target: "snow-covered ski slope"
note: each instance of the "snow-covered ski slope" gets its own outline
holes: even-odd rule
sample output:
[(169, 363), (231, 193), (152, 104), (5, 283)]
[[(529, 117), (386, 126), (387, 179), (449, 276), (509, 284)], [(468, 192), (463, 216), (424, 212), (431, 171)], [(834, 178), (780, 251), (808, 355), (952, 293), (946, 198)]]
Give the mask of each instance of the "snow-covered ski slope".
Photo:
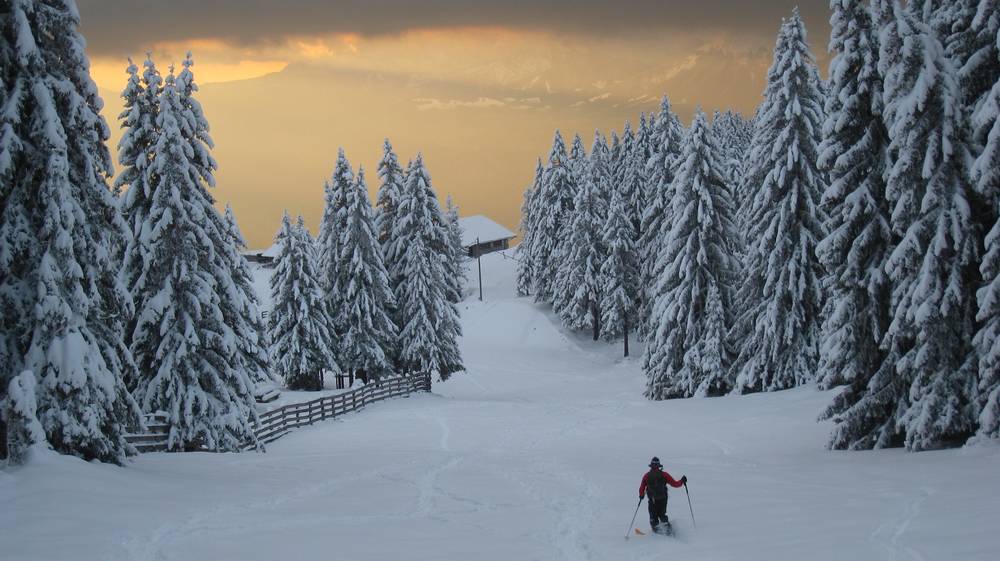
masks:
[[(512, 296), (513, 262), (494, 254), (483, 258), (486, 303), (470, 296), (463, 306), (465, 359), (469, 372), (435, 387), (433, 394), (379, 403), (348, 417), (302, 429), (270, 445), (266, 454), (149, 454), (122, 468), (49, 456), (24, 469), (0, 471), (0, 560), (312, 561), (351, 560), (571, 561), (670, 560), (1000, 560), (1000, 447), (994, 445), (938, 452), (830, 452), (823, 448), (829, 426), (813, 421), (832, 395), (807, 388), (766, 395), (660, 402), (644, 401), (639, 359), (621, 362), (618, 347), (561, 331), (543, 308)], [(698, 526), (693, 528), (683, 490), (673, 490), (669, 510), (678, 538), (624, 536), (637, 503), (638, 482), (652, 455), (658, 455), (673, 476), (688, 475)], [(645, 503), (636, 521), (648, 533)]]

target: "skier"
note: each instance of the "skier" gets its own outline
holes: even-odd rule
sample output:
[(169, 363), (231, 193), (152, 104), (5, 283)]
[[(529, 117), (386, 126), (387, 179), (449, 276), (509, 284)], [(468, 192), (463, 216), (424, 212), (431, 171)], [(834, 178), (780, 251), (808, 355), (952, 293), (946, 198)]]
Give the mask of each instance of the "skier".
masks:
[[(667, 514), (666, 514), (668, 495), (667, 485), (678, 488), (686, 484), (687, 479), (685, 474), (679, 481), (674, 479), (670, 474), (662, 470), (662, 465), (658, 457), (653, 457), (649, 465), (650, 469), (647, 473), (643, 475), (639, 490), (640, 502), (648, 492), (649, 497), (648, 508), (651, 529), (658, 533), (670, 533), (671, 529)], [(662, 531), (659, 527), (663, 524)]]

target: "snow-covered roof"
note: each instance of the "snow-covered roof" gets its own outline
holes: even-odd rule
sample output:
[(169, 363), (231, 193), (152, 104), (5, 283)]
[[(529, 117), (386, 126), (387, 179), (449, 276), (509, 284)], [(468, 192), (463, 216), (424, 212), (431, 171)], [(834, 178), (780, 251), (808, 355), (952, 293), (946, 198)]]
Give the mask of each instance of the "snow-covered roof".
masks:
[(478, 239), (479, 243), (485, 243), (493, 241), (514, 238), (516, 234), (482, 214), (459, 218), (459, 225), (462, 231), (462, 243), (463, 247), (469, 247), (476, 244)]

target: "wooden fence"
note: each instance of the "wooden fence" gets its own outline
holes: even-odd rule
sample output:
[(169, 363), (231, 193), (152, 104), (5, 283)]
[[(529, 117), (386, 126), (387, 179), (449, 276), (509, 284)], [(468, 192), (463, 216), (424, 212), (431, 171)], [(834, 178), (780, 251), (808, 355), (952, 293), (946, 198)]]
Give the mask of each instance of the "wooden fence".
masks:
[[(285, 435), (295, 428), (308, 425), (361, 409), (368, 404), (395, 397), (405, 397), (417, 391), (431, 391), (431, 377), (429, 373), (406, 375), (367, 384), (361, 388), (338, 394), (322, 397), (311, 401), (286, 405), (259, 415), (253, 428), (257, 440), (262, 444), (272, 442)], [(154, 414), (147, 417), (147, 432), (140, 434), (126, 435), (126, 439), (140, 452), (163, 451), (167, 449), (168, 424), (165, 414)], [(248, 443), (246, 449), (252, 448), (254, 444)]]

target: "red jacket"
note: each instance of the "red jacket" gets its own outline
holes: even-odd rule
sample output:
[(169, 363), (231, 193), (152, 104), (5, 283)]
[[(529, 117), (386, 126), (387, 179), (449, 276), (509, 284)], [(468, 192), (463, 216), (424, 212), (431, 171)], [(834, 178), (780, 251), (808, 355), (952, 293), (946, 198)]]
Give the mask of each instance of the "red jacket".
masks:
[[(683, 483), (675, 479), (668, 473), (662, 470), (658, 472), (666, 479), (666, 483), (673, 487), (678, 488), (683, 486)], [(646, 472), (643, 476), (639, 490), (639, 497), (644, 497), (648, 479), (650, 472)]]

